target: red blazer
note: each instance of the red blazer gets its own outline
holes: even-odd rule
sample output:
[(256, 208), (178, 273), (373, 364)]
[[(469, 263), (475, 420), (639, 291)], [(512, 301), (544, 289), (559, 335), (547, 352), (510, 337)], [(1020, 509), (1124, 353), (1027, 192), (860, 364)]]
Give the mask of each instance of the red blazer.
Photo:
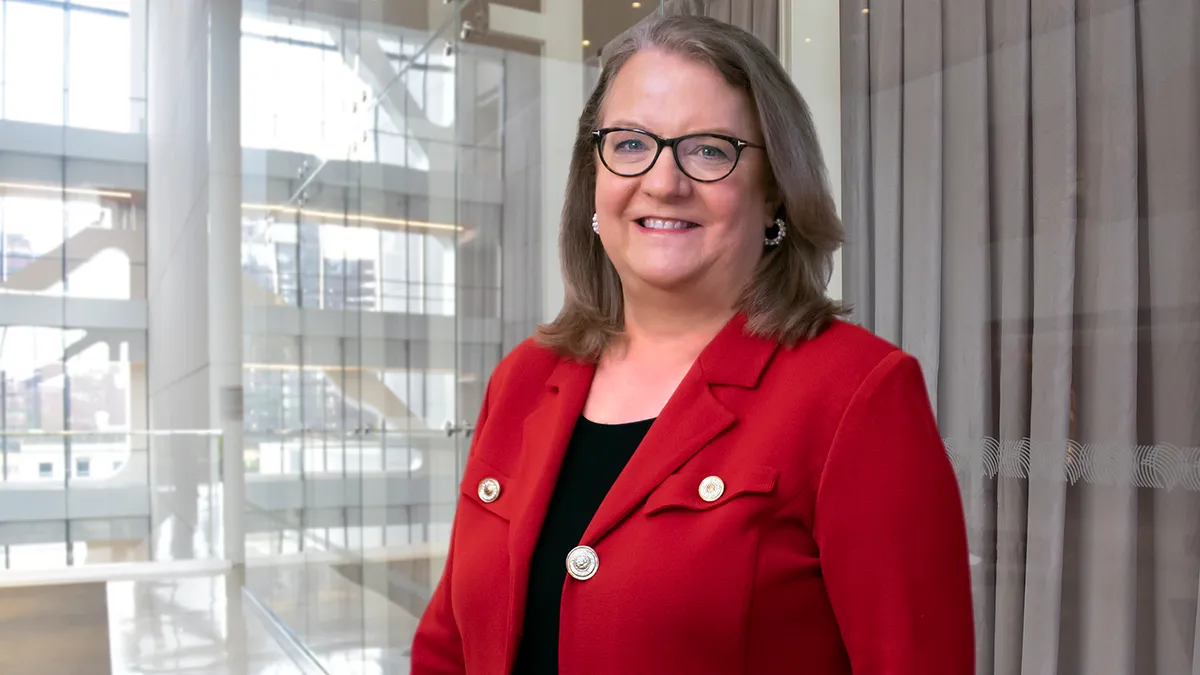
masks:
[[(974, 675), (974, 634), (967, 544), (960, 494), (931, 410), (921, 370), (913, 358), (859, 328), (839, 321), (819, 337), (790, 349), (745, 334), (738, 316), (709, 344), (669, 401), (593, 518), (580, 544), (592, 547), (600, 561), (593, 577), (583, 581), (567, 576), (561, 600), (560, 672), (566, 675), (843, 675)], [(411, 654), (412, 674), (508, 675), (511, 671), (523, 621), (529, 565), (568, 440), (587, 396), (594, 369), (526, 341), (502, 361), (491, 378), (464, 475), (445, 571), (417, 630)], [(714, 501), (701, 498), (701, 481), (718, 476), (725, 488)], [(498, 495), (480, 487), (489, 478), (499, 483)]]

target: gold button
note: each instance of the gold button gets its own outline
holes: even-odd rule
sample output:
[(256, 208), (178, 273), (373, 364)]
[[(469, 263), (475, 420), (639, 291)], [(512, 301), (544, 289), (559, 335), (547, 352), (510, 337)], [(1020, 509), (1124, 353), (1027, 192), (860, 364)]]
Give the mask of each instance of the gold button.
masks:
[(587, 580), (594, 576), (598, 568), (599, 561), (596, 552), (588, 546), (578, 546), (571, 550), (566, 559), (567, 570), (571, 577), (581, 581)]
[(478, 493), (479, 497), (483, 502), (488, 503), (494, 502), (500, 496), (501, 490), (500, 482), (493, 478), (489, 477), (480, 481), (478, 488)]
[(725, 486), (723, 481), (720, 477), (714, 476), (709, 476), (702, 481), (699, 488), (699, 494), (702, 499), (707, 502), (714, 502), (722, 496)]

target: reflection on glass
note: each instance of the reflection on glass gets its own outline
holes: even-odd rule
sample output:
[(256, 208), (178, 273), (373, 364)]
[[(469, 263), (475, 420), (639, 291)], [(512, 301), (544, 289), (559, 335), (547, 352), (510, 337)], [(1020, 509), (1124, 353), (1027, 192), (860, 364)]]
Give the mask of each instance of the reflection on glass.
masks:
[[(131, 384), (131, 350), (134, 334), (107, 331), (24, 326), (0, 326), (0, 386), (3, 390), (3, 409), (0, 413), (4, 481), (26, 481), (63, 480), (69, 466), (78, 467), (79, 460), (88, 460), (86, 477), (76, 473), (79, 478), (106, 479), (118, 474), (129, 460), (133, 441), (126, 432), (132, 430), (135, 406), (145, 403), (134, 400)], [(96, 432), (96, 434), (70, 438), (73, 465), (67, 465), (64, 449), (67, 438), (57, 432)], [(51, 432), (47, 435), (31, 435), (31, 432)]]
[(0, 186), (0, 292), (119, 299), (135, 298), (143, 294), (145, 269), (143, 232), (131, 223), (135, 209), (123, 193), (111, 198), (90, 194), (97, 191), (56, 189), (45, 186), (7, 183)]
[[(119, 132), (140, 132), (143, 100), (135, 100), (134, 85), (142, 86), (145, 74), (133, 70), (133, 50), (144, 50), (144, 40), (133, 34), (132, 0), (91, 0), (87, 2), (63, 2), (59, 0), (0, 0), (0, 29), (4, 68), (2, 119)], [(134, 0), (142, 10), (144, 0)]]
[(303, 214), (306, 221), (300, 224), (261, 218), (248, 210), (243, 221), (243, 270), (262, 294), (264, 303), (316, 309), (374, 311), (451, 316), (455, 313), (456, 246), (454, 237), (438, 229), (428, 233), (417, 228), (389, 229), (360, 226), (352, 227), (326, 222), (313, 222), (309, 211)]
[(329, 159), (344, 159), (405, 167), (423, 172), (434, 170), (426, 143), (454, 141), (457, 55), (438, 50), (422, 51), (428, 36), (398, 27), (387, 28), (394, 36), (380, 36), (360, 44), (361, 52), (351, 57), (343, 54), (329, 29), (249, 17), (243, 19), (242, 87), (242, 135), (244, 147), (289, 151)]
[(344, 157), (347, 149), (361, 133), (357, 120), (367, 87), (345, 60), (329, 32), (286, 23), (245, 18), (243, 22), (242, 57), (242, 142), (245, 147), (285, 150), (324, 157)]

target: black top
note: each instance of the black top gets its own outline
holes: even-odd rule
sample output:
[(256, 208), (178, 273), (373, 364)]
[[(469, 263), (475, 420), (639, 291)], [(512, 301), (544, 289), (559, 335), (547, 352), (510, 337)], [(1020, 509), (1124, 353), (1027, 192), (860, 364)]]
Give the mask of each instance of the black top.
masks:
[(558, 673), (558, 645), (561, 598), (567, 573), (566, 558), (571, 549), (578, 546), (593, 516), (649, 429), (653, 420), (611, 425), (594, 423), (581, 416), (578, 420), (569, 443), (541, 533), (532, 557), (526, 610), (514, 675), (549, 675)]

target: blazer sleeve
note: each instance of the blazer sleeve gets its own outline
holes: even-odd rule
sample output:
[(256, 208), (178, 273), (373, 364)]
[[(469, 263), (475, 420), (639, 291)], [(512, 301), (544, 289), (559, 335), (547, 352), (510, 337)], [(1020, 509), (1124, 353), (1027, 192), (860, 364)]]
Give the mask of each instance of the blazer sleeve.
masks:
[(814, 513), (814, 531), (827, 590), (855, 675), (973, 675), (975, 650), (968, 546), (960, 491), (936, 424), (918, 362), (900, 350), (882, 360), (854, 394), (835, 435), (819, 484)]
[[(410, 660), (410, 671), (412, 675), (462, 675), (466, 672), (462, 641), (451, 603), (451, 580), (454, 561), (454, 544), (459, 534), (458, 512), (456, 508), (447, 557), (442, 574), (429, 603), (420, 620), (412, 644)], [(489, 382), (475, 427), (473, 439), (479, 440), (487, 419), (492, 386)]]

